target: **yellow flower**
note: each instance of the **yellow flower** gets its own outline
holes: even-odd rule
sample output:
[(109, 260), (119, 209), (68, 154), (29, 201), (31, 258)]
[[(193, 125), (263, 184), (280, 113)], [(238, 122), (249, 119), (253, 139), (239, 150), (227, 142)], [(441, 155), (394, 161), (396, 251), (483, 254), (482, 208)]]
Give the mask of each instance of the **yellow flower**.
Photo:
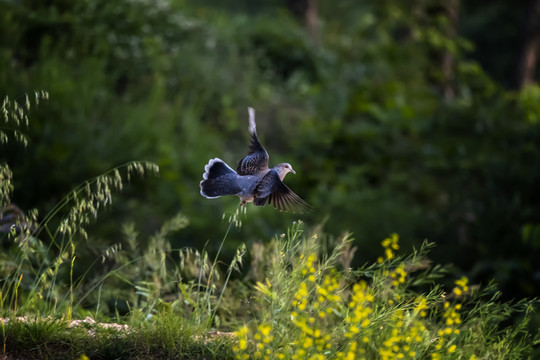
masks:
[(247, 340), (245, 339), (240, 339), (239, 342), (239, 346), (240, 350), (243, 350), (247, 349)]
[(454, 353), (456, 350), (457, 346), (454, 344), (452, 345), (448, 348), (448, 352), (450, 353)]
[(399, 242), (399, 237), (397, 233), (393, 233), (392, 235), (391, 233), (391, 245), (394, 250), (398, 250), (399, 249), (398, 240)]
[(354, 325), (352, 325), (349, 330), (351, 331), (349, 332), (356, 334), (360, 332), (359, 328)]
[(271, 326), (269, 325), (261, 325), (260, 324), (259, 329), (263, 335), (264, 336), (268, 336), (270, 332), (271, 328)]
[(260, 292), (269, 297), (275, 298), (276, 297), (274, 293), (270, 290), (271, 288), (271, 284), (267, 277), (265, 283), (267, 284), (264, 284), (260, 282), (256, 282), (255, 289), (256, 290)]
[[(392, 259), (395, 257), (394, 250), (398, 250), (399, 248), (399, 236), (395, 233), (394, 233), (388, 238), (384, 239), (381, 243), (381, 244), (385, 250), (385, 253), (386, 259)], [(380, 256), (377, 260), (378, 263), (381, 263), (385, 260), (381, 257)]]
[(450, 303), (449, 302), (445, 302), (444, 305), (444, 307), (445, 309), (449, 307), (450, 305)]
[(468, 283), (468, 278), (465, 276), (464, 276), (460, 279), (455, 281), (455, 284), (463, 288), (466, 288)]
[(457, 285), (453, 290), (453, 291), (456, 296), (460, 296), (464, 294), (463, 293), (468, 291), (469, 290), (468, 285), (468, 278), (464, 276), (458, 280), (455, 281), (456, 286)]
[(248, 331), (248, 327), (245, 325), (235, 334), (239, 337), (247, 335)]

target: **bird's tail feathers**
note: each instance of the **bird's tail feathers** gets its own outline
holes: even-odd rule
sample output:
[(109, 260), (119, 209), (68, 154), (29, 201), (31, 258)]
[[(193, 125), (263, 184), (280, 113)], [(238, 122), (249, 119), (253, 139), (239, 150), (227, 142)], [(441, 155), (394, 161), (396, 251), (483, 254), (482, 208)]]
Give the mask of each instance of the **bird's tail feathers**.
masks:
[(224, 195), (236, 195), (241, 190), (233, 177), (227, 175), (236, 175), (237, 173), (219, 158), (215, 158), (210, 160), (208, 164), (205, 167), (205, 171), (203, 175), (203, 179), (200, 183), (200, 192), (202, 196), (210, 199), (217, 198)]
[(218, 158), (214, 158), (209, 161), (207, 165), (205, 165), (205, 171), (203, 174), (203, 179), (205, 180), (209, 179), (213, 179), (229, 174), (236, 174), (236, 172), (231, 168), (222, 160)]
[(249, 132), (252, 134), (256, 134), (255, 112), (254, 108), (248, 107), (249, 119)]

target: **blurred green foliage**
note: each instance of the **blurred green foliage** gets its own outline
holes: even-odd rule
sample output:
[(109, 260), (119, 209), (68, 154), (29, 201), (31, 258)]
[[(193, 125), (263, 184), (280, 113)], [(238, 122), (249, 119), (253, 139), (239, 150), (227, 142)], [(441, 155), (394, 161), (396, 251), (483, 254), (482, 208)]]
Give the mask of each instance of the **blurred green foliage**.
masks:
[[(162, 222), (181, 211), (191, 224), (176, 236), (173, 247), (191, 246), (216, 248), (227, 227), (221, 214), (234, 212), (238, 199), (224, 198), (210, 201), (200, 196), (198, 185), (207, 160), (217, 156), (234, 166), (247, 149), (247, 105), (256, 108), (259, 134), (271, 157), (271, 163), (290, 162), (299, 175), (287, 177), (287, 184), (316, 208), (303, 219), (314, 225), (324, 223), (325, 232), (336, 236), (348, 230), (353, 232), (362, 262), (377, 257), (377, 241), (392, 232), (399, 232), (406, 246), (426, 238), (439, 244), (434, 253), (435, 261), (452, 262), (469, 273), (474, 282), (496, 277), (506, 297), (539, 295), (540, 273), (536, 263), (540, 255), (540, 107), (540, 90), (536, 85), (516, 94), (505, 90), (466, 55), (475, 45), (463, 38), (448, 37), (446, 19), (412, 11), (410, 5), (396, 1), (341, 2), (337, 5), (320, 4), (321, 38), (318, 44), (275, 0), (260, 7), (192, 4), (185, 1), (107, 0), (0, 1), (0, 92), (13, 98), (35, 89), (47, 89), (51, 100), (32, 111), (28, 150), (12, 143), (2, 148), (0, 158), (12, 168), (15, 191), (11, 200), (25, 210), (37, 207), (42, 214), (80, 182), (130, 160), (150, 160), (160, 165), (160, 178), (134, 182), (102, 217), (87, 244), (89, 254), (101, 254), (121, 237), (121, 225), (132, 219), (147, 235), (156, 232)], [(238, 244), (270, 237), (299, 216), (250, 206), (242, 230), (231, 234), (225, 251), (231, 258)], [(455, 97), (447, 99), (442, 94), (443, 75), (437, 53), (452, 54)]]

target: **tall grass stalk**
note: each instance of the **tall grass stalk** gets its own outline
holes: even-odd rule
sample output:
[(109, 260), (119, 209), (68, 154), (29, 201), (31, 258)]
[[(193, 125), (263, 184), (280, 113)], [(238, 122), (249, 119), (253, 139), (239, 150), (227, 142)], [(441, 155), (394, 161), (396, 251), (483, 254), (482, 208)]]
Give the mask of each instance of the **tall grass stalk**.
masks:
[(213, 311), (211, 319), (215, 319), (218, 310), (222, 299), (230, 279), (231, 275), (233, 271), (240, 271), (240, 267), (242, 263), (242, 260), (246, 252), (245, 244), (242, 244), (237, 250), (235, 255), (233, 259), (229, 265), (227, 269), (227, 276), (224, 283), (216, 304)]
[(14, 299), (13, 313), (16, 315), (17, 313), (18, 307), (18, 302), (19, 290), (20, 286), (23, 276), (23, 274), (20, 274), (19, 278), (14, 289), (15, 292)]
[[(5, 321), (3, 316), (1, 316), (0, 319), (0, 324), (2, 329), (3, 347), (3, 354), (5, 358), (6, 356), (6, 332)], [(4, 299), (3, 294), (0, 290), (0, 308), (3, 309), (4, 307)]]
[(74, 264), (76, 257), (77, 256), (72, 256), (72, 258), (70, 270), (70, 276), (69, 293), (70, 297), (68, 309), (68, 313), (67, 317), (68, 321), (71, 321), (73, 312), (74, 291), (73, 290), (73, 272)]
[[(216, 315), (224, 293), (228, 284), (232, 271), (239, 270), (239, 266), (245, 253), (245, 246), (243, 245), (237, 250), (236, 254), (227, 270), (227, 276), (223, 285), (219, 296), (217, 302), (212, 310), (211, 299), (216, 287), (214, 283), (212, 282), (217, 275), (217, 265), (219, 262), (219, 257), (230, 232), (233, 226), (240, 229), (242, 225), (241, 217), (246, 215), (247, 211), (246, 206), (240, 206), (236, 208), (235, 212), (228, 217), (228, 227), (221, 241), (211, 266), (202, 299), (200, 298), (201, 290), (201, 283), (204, 270), (202, 263), (199, 272), (197, 291), (197, 304), (201, 301), (205, 304), (206, 312), (206, 326), (210, 327), (216, 318)], [(199, 316), (199, 324), (202, 324), (202, 320)], [(222, 219), (225, 219), (226, 215), (224, 212)], [(206, 254), (205, 249), (202, 254)]]

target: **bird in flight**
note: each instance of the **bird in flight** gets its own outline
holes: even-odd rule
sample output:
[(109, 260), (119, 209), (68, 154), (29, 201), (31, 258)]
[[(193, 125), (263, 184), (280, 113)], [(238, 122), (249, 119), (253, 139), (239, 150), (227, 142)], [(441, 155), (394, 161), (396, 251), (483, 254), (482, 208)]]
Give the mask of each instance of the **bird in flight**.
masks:
[(290, 163), (280, 163), (272, 168), (268, 167), (269, 155), (259, 141), (256, 133), (255, 112), (253, 108), (248, 108), (249, 118), (249, 131), (251, 135), (251, 141), (247, 156), (240, 160), (235, 171), (222, 160), (218, 158), (211, 159), (204, 168), (203, 179), (200, 183), (200, 194), (210, 200), (225, 195), (235, 195), (239, 197), (242, 205), (252, 201), (255, 206), (273, 205), (277, 210), (303, 213), (309, 210), (310, 206), (282, 182), (287, 173), (295, 173)]

